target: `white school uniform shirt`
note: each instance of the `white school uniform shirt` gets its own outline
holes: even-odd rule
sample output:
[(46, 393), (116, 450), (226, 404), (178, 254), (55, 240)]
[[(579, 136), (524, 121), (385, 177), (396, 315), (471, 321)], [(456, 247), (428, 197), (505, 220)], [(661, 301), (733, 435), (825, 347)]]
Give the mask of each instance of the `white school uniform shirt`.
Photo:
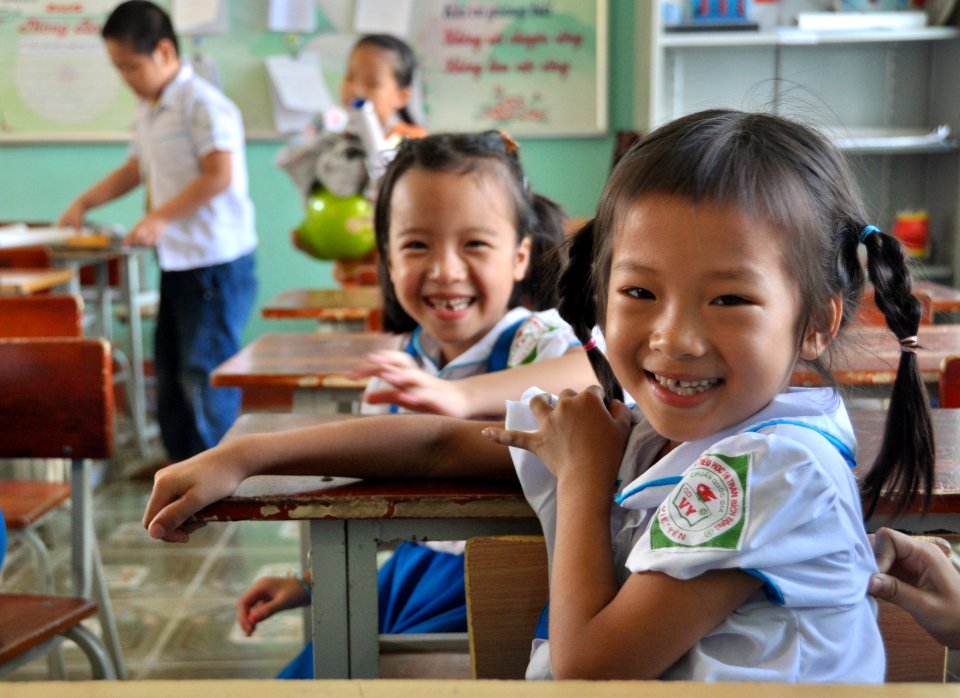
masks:
[(215, 87), (195, 74), (191, 66), (184, 64), (156, 102), (141, 101), (138, 107), (130, 154), (138, 158), (141, 177), (148, 192), (151, 208), (158, 207), (182, 191), (185, 186), (199, 175), (201, 159), (213, 151), (231, 152), (232, 173), (229, 187), (191, 214), (171, 222), (160, 237), (156, 247), (159, 265), (164, 271), (176, 271), (211, 266), (232, 261), (253, 251), (256, 245), (253, 204), (249, 197), (243, 122), (238, 107)]
[[(749, 419), (703, 440), (684, 443), (653, 464), (665, 440), (637, 413), (619, 473), (618, 494), (610, 516), (615, 562), (621, 586), (632, 572), (657, 571), (685, 580), (713, 569), (741, 569), (762, 579), (763, 586), (665, 672), (662, 678), (676, 680), (882, 683), (885, 669), (884, 651), (876, 620), (876, 604), (865, 592), (877, 565), (864, 528), (857, 486), (848, 461), (855, 452), (855, 437), (845, 409), (835, 391), (828, 389), (790, 389)], [(542, 523), (551, 561), (556, 530), (556, 480), (540, 460), (525, 450), (510, 448), (525, 495)], [(508, 404), (507, 429), (531, 430), (538, 426), (527, 404), (536, 391), (528, 391), (522, 402)], [(549, 641), (535, 640), (527, 678), (550, 678)], [(750, 430), (777, 419), (782, 422)]]
[[(409, 350), (417, 365), (430, 375), (449, 380), (458, 379), (486, 373), (488, 361), (498, 339), (516, 323), (521, 322), (510, 345), (506, 366), (510, 368), (562, 356), (573, 346), (581, 345), (571, 327), (563, 320), (555, 309), (533, 312), (521, 306), (507, 312), (485, 336), (454, 360), (441, 367), (439, 345), (433, 337), (419, 331), (404, 336), (400, 346), (401, 350)], [(372, 405), (362, 402), (361, 414), (386, 414), (392, 411), (390, 405)], [(390, 389), (392, 385), (374, 376), (367, 385), (365, 393)], [(518, 394), (527, 387), (518, 385)], [(399, 412), (409, 412), (401, 407)]]

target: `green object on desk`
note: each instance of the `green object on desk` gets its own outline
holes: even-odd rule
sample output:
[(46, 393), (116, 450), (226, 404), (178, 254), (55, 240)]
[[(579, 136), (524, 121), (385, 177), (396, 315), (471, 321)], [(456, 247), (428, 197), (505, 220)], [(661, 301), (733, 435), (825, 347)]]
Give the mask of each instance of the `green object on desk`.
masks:
[(362, 258), (372, 252), (375, 242), (372, 220), (372, 204), (360, 195), (340, 197), (322, 188), (312, 194), (307, 201), (306, 216), (296, 233), (301, 244), (312, 255), (323, 260), (341, 260)]

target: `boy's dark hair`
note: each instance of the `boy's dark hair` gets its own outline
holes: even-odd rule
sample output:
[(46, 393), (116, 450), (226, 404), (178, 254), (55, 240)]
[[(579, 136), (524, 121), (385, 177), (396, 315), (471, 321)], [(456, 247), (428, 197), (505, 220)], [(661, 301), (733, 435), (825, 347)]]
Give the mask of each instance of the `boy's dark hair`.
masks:
[[(560, 282), (560, 312), (584, 342), (589, 339), (592, 326), (603, 323), (612, 252), (612, 237), (623, 219), (623, 209), (635, 204), (644, 194), (655, 193), (682, 197), (693, 202), (735, 208), (768, 221), (780, 236), (786, 262), (801, 290), (801, 308), (798, 326), (792, 329), (799, 343), (809, 327), (830, 336), (828, 309), (833, 298), (842, 299), (841, 333), (855, 316), (864, 292), (865, 274), (858, 254), (861, 233), (870, 222), (845, 159), (822, 135), (800, 124), (773, 115), (724, 110), (709, 110), (676, 119), (641, 139), (615, 167), (602, 194), (595, 219), (578, 233), (571, 245), (570, 262)], [(903, 351), (891, 397), (884, 437), (876, 462), (861, 483), (867, 517), (874, 512), (882, 495), (889, 495), (900, 514), (918, 492), (928, 508), (933, 481), (934, 449), (928, 401), (915, 354)], [(911, 294), (911, 278), (901, 246), (892, 236), (877, 232), (865, 238), (868, 274), (876, 290), (876, 301), (898, 341), (917, 334), (923, 305)], [(598, 350), (587, 352), (608, 397), (622, 398), (622, 391), (605, 357)], [(806, 364), (833, 386), (829, 361), (835, 342), (822, 357)]]
[(526, 277), (515, 285), (510, 301), (511, 307), (522, 304), (536, 311), (555, 307), (558, 301), (557, 281), (565, 260), (561, 255), (566, 217), (559, 206), (545, 197), (531, 193), (520, 163), (516, 144), (496, 130), (477, 133), (458, 133), (436, 134), (422, 138), (404, 140), (381, 180), (375, 207), (374, 222), (378, 255), (378, 277), (384, 300), (384, 329), (389, 332), (410, 332), (418, 325), (399, 304), (389, 275), (388, 256), (392, 192), (399, 179), (409, 170), (415, 168), (429, 171), (462, 174), (482, 172), (494, 175), (502, 182), (514, 204), (515, 224), (518, 235), (517, 244), (529, 237), (531, 241), (531, 254)]
[[(369, 34), (361, 37), (353, 47), (367, 46), (391, 53), (393, 57), (393, 74), (400, 88), (408, 88), (412, 86), (417, 64), (415, 55), (409, 45), (399, 38), (389, 34)], [(417, 125), (407, 107), (403, 107), (398, 112), (401, 119), (409, 124)]]
[(104, 40), (111, 40), (129, 44), (137, 54), (151, 55), (162, 39), (170, 39), (179, 56), (179, 42), (169, 16), (162, 8), (147, 0), (128, 0), (115, 7), (106, 20), (100, 33)]

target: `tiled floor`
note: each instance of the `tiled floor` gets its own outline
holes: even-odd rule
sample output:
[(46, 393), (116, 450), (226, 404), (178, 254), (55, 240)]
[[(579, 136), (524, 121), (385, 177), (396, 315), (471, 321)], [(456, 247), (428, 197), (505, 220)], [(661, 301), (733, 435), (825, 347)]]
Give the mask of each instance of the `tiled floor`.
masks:
[[(95, 492), (95, 524), (129, 679), (271, 678), (302, 648), (303, 638), (301, 611), (282, 612), (260, 625), (252, 638), (245, 637), (233, 618), (236, 599), (258, 575), (287, 573), (298, 559), (297, 524), (280, 522), (240, 522), (211, 524), (195, 533), (187, 545), (173, 545), (150, 540), (139, 522), (150, 491), (151, 480), (123, 477), (99, 486)], [(407, 655), (384, 658), (382, 674), (401, 677), (415, 675), (468, 677), (470, 660), (466, 654), (447, 655)], [(55, 512), (49, 531), (58, 592), (69, 592), (69, 513)], [(9, 549), (0, 584), (5, 591), (36, 590), (32, 560), (25, 550), (14, 544)], [(72, 643), (65, 644), (68, 678), (89, 678), (90, 672), (86, 659)], [(39, 658), (0, 680), (30, 680), (47, 678), (46, 661)], [(88, 625), (96, 632), (100, 631), (95, 620)]]

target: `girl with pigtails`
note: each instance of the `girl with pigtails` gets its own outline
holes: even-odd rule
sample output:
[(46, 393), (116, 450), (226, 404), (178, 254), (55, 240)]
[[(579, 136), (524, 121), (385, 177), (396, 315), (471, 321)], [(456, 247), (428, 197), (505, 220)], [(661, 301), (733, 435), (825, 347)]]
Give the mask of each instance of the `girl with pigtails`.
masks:
[[(228, 495), (250, 473), (283, 472), (359, 476), (517, 477), (544, 530), (550, 566), (550, 603), (531, 654), (528, 678), (654, 678), (695, 680), (877, 683), (883, 680), (885, 663), (874, 603), (865, 593), (876, 566), (863, 524), (863, 506), (853, 473), (856, 445), (847, 413), (835, 387), (792, 389), (789, 378), (801, 362), (829, 379), (830, 357), (841, 345), (864, 291), (865, 275), (857, 252), (863, 244), (878, 303), (903, 351), (883, 446), (862, 487), (868, 512), (889, 496), (900, 511), (916, 494), (928, 499), (932, 482), (933, 442), (926, 399), (914, 356), (920, 311), (898, 243), (870, 224), (842, 156), (816, 131), (780, 117), (715, 109), (677, 119), (640, 140), (611, 173), (594, 220), (576, 235), (561, 285), (561, 313), (581, 338), (603, 386), (553, 396), (534, 389), (508, 407), (505, 427), (436, 417), (409, 416), (352, 422), (333, 436), (321, 429), (238, 440), (213, 452), (160, 471), (143, 520), (152, 537), (183, 541), (195, 525), (188, 518), (202, 506)], [(596, 323), (605, 330), (606, 356), (594, 347), (590, 331)], [(637, 402), (631, 411), (620, 400), (624, 388)]]

